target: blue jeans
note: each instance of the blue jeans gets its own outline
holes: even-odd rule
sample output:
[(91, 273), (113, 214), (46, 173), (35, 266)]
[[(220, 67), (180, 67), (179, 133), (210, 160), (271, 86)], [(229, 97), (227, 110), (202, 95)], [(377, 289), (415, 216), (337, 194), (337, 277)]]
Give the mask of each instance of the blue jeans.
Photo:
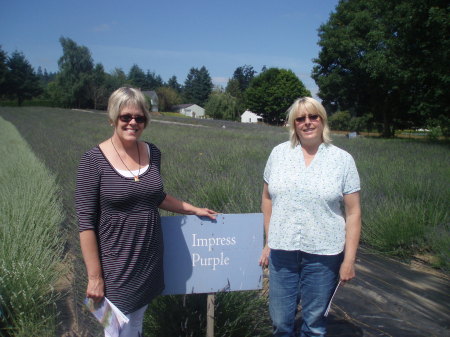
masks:
[(295, 320), (298, 304), (301, 303), (302, 309), (302, 318), (301, 337), (318, 336), (326, 336), (326, 318), (324, 314), (339, 277), (339, 271), (343, 258), (343, 253), (336, 255), (320, 255), (310, 254), (300, 251), (288, 251), (272, 249), (270, 253), (269, 270), (269, 308), (274, 330), (274, 336), (280, 336), (293, 337), (295, 333)]

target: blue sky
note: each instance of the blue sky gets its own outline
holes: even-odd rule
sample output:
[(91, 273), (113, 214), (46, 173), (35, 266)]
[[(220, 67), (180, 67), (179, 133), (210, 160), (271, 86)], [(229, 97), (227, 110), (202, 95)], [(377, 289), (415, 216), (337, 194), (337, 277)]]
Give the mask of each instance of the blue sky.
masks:
[(22, 52), (35, 69), (39, 66), (53, 72), (58, 70), (57, 62), (63, 53), (58, 39), (63, 36), (89, 48), (95, 63), (102, 63), (108, 73), (118, 66), (127, 73), (133, 64), (138, 64), (144, 71), (151, 70), (167, 81), (172, 75), (177, 76), (178, 82), (183, 84), (190, 68), (206, 66), (215, 84), (224, 86), (237, 67), (247, 64), (259, 72), (263, 66), (292, 69), (314, 95), (318, 89), (310, 76), (313, 65), (312, 59), (317, 57), (319, 51), (317, 30), (320, 25), (326, 22), (339, 0), (188, 0), (142, 1), (90, 0), (0, 0), (0, 47), (9, 54), (16, 50)]

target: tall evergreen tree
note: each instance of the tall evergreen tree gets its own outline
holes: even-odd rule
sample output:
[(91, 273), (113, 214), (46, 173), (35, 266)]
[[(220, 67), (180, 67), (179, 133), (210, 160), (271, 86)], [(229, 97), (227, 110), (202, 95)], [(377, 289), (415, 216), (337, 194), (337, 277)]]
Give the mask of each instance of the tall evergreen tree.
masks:
[(16, 99), (20, 107), (25, 99), (30, 99), (42, 93), (42, 88), (40, 84), (39, 79), (35, 73), (33, 68), (22, 53), (16, 51), (8, 58), (7, 63), (8, 71), (6, 75), (6, 82), (7, 88), (6, 92), (9, 97)]
[(146, 81), (145, 86), (143, 89), (151, 90), (155, 90), (158, 88), (163, 86), (164, 85), (164, 81), (162, 79), (160, 75), (156, 75), (155, 72), (153, 72), (147, 71), (146, 76)]
[(2, 97), (5, 93), (6, 95), (6, 78), (8, 70), (7, 65), (7, 53), (2, 50), (1, 45), (0, 48), (0, 97)]
[(225, 91), (235, 98), (236, 98), (236, 104), (237, 108), (236, 109), (242, 112), (245, 108), (244, 97), (245, 90), (249, 87), (251, 81), (254, 77), (257, 72), (253, 68), (253, 67), (248, 65), (244, 65), (239, 67), (234, 70), (233, 76), (228, 82)]
[(130, 69), (127, 79), (130, 84), (134, 87), (138, 88), (142, 90), (146, 89), (147, 81), (146, 75), (144, 71), (136, 64), (134, 64)]
[(397, 0), (393, 1), (375, 0), (348, 0), (339, 2), (334, 13), (330, 15), (329, 21), (320, 27), (319, 32), (321, 50), (312, 74), (320, 90), (319, 96), (330, 110), (349, 110), (354, 117), (370, 114), (383, 126), (383, 136), (389, 137), (394, 134), (394, 129), (399, 127), (424, 126), (435, 119), (448, 124), (449, 106), (450, 76), (448, 70), (450, 66), (450, 41), (449, 37), (450, 17), (448, 2), (440, 0)]
[(60, 99), (62, 104), (67, 107), (89, 107), (92, 103), (89, 94), (92, 76), (92, 72), (94, 68), (94, 63), (88, 48), (84, 46), (78, 46), (74, 41), (69, 38), (60, 37), (60, 42), (63, 49), (63, 54), (58, 62), (59, 68), (59, 73), (56, 80), (57, 81), (56, 96)]
[(45, 67), (43, 71), (40, 65), (37, 70), (36, 74), (39, 79), (40, 83), (41, 83), (42, 87), (46, 87), (50, 81), (51, 82), (56, 76), (56, 74), (54, 73), (48, 73)]
[(238, 67), (234, 72), (232, 78), (238, 81), (241, 92), (243, 92), (247, 89), (250, 84), (251, 81), (254, 77), (257, 72), (252, 68), (254, 67), (247, 65), (246, 65)]
[(44, 76), (43, 73), (41, 66), (39, 66), (36, 72), (36, 76), (41, 79)]
[(225, 92), (229, 93), (232, 96), (239, 99), (243, 96), (243, 92), (240, 87), (239, 81), (237, 79), (233, 78), (230, 78), (228, 82), (226, 87)]
[(203, 107), (212, 91), (213, 84), (211, 78), (207, 69), (203, 66), (199, 69), (195, 68), (191, 68), (185, 81), (184, 90), (184, 97), (187, 102), (197, 104)]
[(106, 87), (109, 93), (111, 93), (117, 89), (121, 87), (125, 86), (128, 84), (127, 80), (127, 76), (124, 71), (120, 68), (115, 68), (110, 74), (106, 74)]
[(91, 98), (93, 102), (93, 109), (105, 108), (107, 106), (108, 94), (106, 84), (106, 76), (103, 65), (99, 62), (94, 68), (92, 75), (91, 86), (90, 90)]
[(167, 86), (173, 89), (177, 92), (180, 93), (182, 88), (181, 89), (181, 85), (178, 83), (177, 78), (174, 74), (171, 78), (170, 77), (167, 83)]

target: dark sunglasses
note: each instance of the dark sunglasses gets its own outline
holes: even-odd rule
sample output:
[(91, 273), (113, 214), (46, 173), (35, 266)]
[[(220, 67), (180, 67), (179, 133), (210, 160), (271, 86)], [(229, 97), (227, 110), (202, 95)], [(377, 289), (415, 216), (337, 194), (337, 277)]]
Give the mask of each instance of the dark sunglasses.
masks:
[(133, 118), (138, 124), (144, 123), (148, 120), (147, 119), (145, 116), (126, 114), (122, 115), (118, 115), (120, 116), (118, 117), (122, 122), (127, 123), (131, 121)]
[(317, 114), (313, 115), (307, 115), (300, 117), (295, 118), (295, 121), (298, 123), (305, 123), (307, 117), (308, 117), (310, 121), (315, 121), (319, 120), (320, 116)]

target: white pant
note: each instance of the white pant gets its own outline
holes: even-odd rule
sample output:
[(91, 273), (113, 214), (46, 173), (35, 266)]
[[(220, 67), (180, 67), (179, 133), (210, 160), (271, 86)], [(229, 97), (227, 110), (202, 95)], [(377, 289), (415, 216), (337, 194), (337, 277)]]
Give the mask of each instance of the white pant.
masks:
[[(138, 337), (142, 336), (142, 330), (144, 315), (148, 305), (145, 305), (145, 306), (125, 316), (129, 319), (129, 322), (124, 325), (122, 329), (119, 337)], [(105, 337), (110, 337), (108, 336), (110, 335), (105, 332)]]

